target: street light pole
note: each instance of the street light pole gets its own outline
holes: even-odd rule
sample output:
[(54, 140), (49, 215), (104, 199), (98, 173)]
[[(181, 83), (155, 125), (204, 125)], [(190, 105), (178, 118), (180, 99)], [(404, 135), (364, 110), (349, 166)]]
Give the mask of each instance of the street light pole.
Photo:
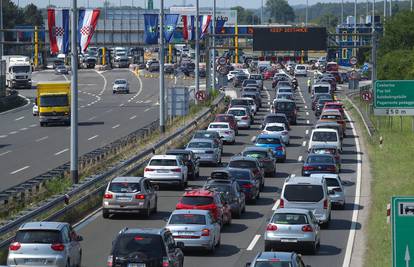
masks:
[(308, 0), (306, 0), (306, 6), (305, 21), (305, 26), (309, 25), (308, 24)]
[(160, 115), (159, 113), (160, 119), (160, 131), (161, 133), (165, 133), (165, 93), (164, 72), (164, 37), (163, 33), (164, 27), (164, 0), (160, 0), (160, 19), (159, 17), (160, 23), (160, 31), (159, 44), (159, 48), (160, 74), (159, 80), (160, 92), (159, 91), (160, 97), (159, 101), (160, 103), (160, 111), (159, 109)]
[[(3, 45), (4, 39), (4, 31), (1, 32), (0, 42), (1, 40), (0, 53), (0, 60), (1, 58), (4, 54), (4, 43)], [(0, 26), (3, 31), (3, 0), (0, 0)]]
[(196, 29), (195, 30), (195, 55), (196, 59), (195, 68), (195, 93), (198, 93), (199, 91), (199, 65), (200, 59), (199, 42), (200, 40), (199, 39), (200, 31), (199, 33), (200, 28), (199, 17), (199, 0), (196, 0), (196, 16), (195, 21), (196, 19), (195, 25)]
[(213, 47), (212, 52), (212, 81), (212, 85), (213, 90), (215, 90), (216, 82), (216, 65), (215, 54), (216, 54), (215, 46), (216, 22), (216, 0), (213, 0), (213, 17), (212, 21), (213, 25), (212, 26), (213, 37), (212, 42)]
[(357, 36), (356, 38), (357, 28), (357, 0), (355, 0), (354, 7), (354, 34), (355, 34), (353, 38), (354, 38), (354, 45), (353, 52), (353, 56), (356, 56), (356, 42)]
[(341, 26), (344, 22), (344, 2), (345, 1), (341, 0), (341, 22), (340, 24)]
[(261, 19), (260, 24), (264, 24), (263, 21), (263, 0), (261, 0), (261, 14), (260, 12)]
[(71, 177), (73, 184), (79, 183), (78, 168), (78, 89), (77, 91), (78, 83), (78, 62), (77, 29), (78, 29), (77, 22), (77, 0), (72, 0), (71, 32), (71, 73), (72, 71), (71, 80), (71, 145), (71, 149), (70, 154), (71, 158), (70, 169)]

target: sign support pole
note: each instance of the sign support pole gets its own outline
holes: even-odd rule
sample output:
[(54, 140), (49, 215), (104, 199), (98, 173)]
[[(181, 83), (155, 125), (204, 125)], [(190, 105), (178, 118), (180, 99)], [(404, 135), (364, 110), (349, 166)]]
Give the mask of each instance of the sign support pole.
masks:
[(161, 133), (165, 133), (165, 93), (164, 72), (164, 63), (165, 59), (164, 50), (164, 37), (163, 33), (164, 27), (164, 0), (160, 0), (160, 11), (159, 16), (160, 14), (160, 19), (159, 50), (160, 71), (159, 82), (160, 97), (159, 100), (160, 108), (159, 112), (160, 126), (159, 124)]
[(216, 0), (213, 0), (213, 17), (212, 22), (213, 24), (212, 29), (213, 33), (212, 42), (213, 49), (211, 50), (212, 52), (212, 89), (215, 90), (216, 84), (216, 52), (215, 47), (216, 41), (215, 43), (216, 38), (215, 33), (216, 35)]
[[(199, 72), (200, 54), (199, 44), (200, 42), (199, 38), (200, 36), (200, 29), (199, 16), (200, 18), (199, 9), (199, 0), (196, 0), (196, 17), (195, 28), (196, 26), (195, 32), (196, 36), (195, 37), (195, 81), (195, 93), (198, 93), (199, 91)], [(196, 101), (196, 105), (198, 103), (197, 99)]]

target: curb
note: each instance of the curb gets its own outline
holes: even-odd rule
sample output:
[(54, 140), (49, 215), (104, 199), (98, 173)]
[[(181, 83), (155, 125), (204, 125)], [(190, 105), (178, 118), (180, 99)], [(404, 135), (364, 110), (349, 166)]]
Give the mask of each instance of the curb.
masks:
[(17, 112), (23, 110), (31, 103), (30, 99), (19, 93), (18, 96), (22, 98), (26, 101), (26, 104), (22, 105), (24, 106), (19, 106), (6, 111), (0, 112), (0, 115), (9, 114), (7, 113)]

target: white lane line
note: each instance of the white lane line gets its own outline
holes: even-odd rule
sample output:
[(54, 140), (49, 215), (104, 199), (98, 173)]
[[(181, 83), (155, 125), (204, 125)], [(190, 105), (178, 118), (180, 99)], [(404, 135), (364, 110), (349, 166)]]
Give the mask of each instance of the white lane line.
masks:
[(29, 168), (31, 166), (25, 166), (12, 172), (9, 174), (13, 175), (24, 170)]
[(308, 107), (309, 106), (305, 105), (304, 108), (307, 109)]
[(0, 135), (0, 138), (5, 138), (9, 135)]
[(124, 103), (123, 103), (119, 105), (120, 107), (124, 106)]
[(148, 112), (151, 108), (150, 106), (148, 109), (147, 107), (144, 111), (144, 112)]
[(89, 121), (93, 120), (97, 118), (98, 117), (94, 116), (88, 119)]
[(292, 178), (296, 176), (296, 174), (291, 174), (290, 178), (291, 176)]
[(83, 105), (81, 106), (79, 107), (81, 108), (85, 108), (85, 106)]
[(306, 146), (306, 143), (308, 142), (304, 141), (303, 140), (302, 146)]
[(89, 141), (94, 139), (98, 137), (100, 135), (95, 135), (87, 139)]
[(19, 129), (19, 131), (25, 131), (29, 129), (27, 128), (23, 128)]
[(37, 124), (32, 124), (28, 127), (33, 128), (37, 126)]
[(60, 151), (55, 153), (54, 155), (57, 156), (70, 150), (67, 148), (64, 149)]
[(18, 121), (24, 119), (24, 116), (23, 116), (16, 118), (15, 121)]
[(309, 124), (310, 122), (311, 121), (307, 120), (306, 123)]
[(253, 239), (249, 245), (246, 250), (249, 251), (253, 250), (253, 249), (258, 241), (260, 239), (261, 235), (257, 235), (259, 234), (255, 235)]
[(10, 150), (0, 153), (0, 156), (4, 156), (5, 155), (12, 152), (13, 151)]
[(113, 111), (113, 109), (108, 109), (110, 110), (105, 111), (105, 113), (109, 113)]
[(17, 131), (13, 131), (8, 134), (11, 135), (18, 133), (17, 132)]
[(147, 100), (143, 102), (146, 104), (151, 103), (151, 100)]
[(308, 129), (305, 131), (305, 135), (308, 135), (309, 134), (309, 130)]
[(298, 158), (298, 162), (302, 162), (303, 156), (299, 156)]
[(275, 211), (278, 207), (280, 203), (280, 199), (278, 199), (275, 203), (273, 207), (272, 206), (272, 211)]
[(35, 140), (35, 142), (38, 142), (48, 139), (48, 136), (43, 136), (45, 137), (42, 137), (38, 139)]
[(113, 125), (112, 129), (116, 129), (116, 128), (120, 127), (120, 124), (118, 124), (114, 126)]
[(355, 237), (358, 218), (359, 209), (358, 208), (360, 204), (361, 182), (362, 158), (360, 151), (360, 146), (359, 139), (355, 136), (357, 136), (355, 128), (350, 116), (346, 110), (345, 113), (350, 123), (354, 137), (357, 153), (357, 179), (355, 193), (355, 199), (353, 207), (352, 220), (350, 231), (346, 247), (346, 250), (342, 267), (349, 267), (350, 265), (353, 247)]
[(306, 115), (309, 116), (309, 112), (306, 112)]
[(135, 115), (131, 117), (128, 119), (132, 120), (136, 118), (138, 116)]

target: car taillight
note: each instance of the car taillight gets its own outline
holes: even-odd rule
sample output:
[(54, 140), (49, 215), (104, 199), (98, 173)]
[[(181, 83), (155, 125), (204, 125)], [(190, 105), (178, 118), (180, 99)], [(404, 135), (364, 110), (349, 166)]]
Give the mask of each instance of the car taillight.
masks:
[(162, 266), (163, 267), (169, 267), (170, 266), (168, 257), (163, 257)]
[(278, 146), (277, 148), (276, 146), (276, 150), (280, 151), (284, 151), (285, 150), (283, 146)]
[(241, 119), (245, 120), (248, 119), (248, 116), (243, 116)]
[(145, 199), (145, 195), (141, 194), (136, 194), (135, 196), (135, 200), (136, 199), (142, 200)]
[(111, 255), (109, 255), (107, 261), (107, 265), (108, 267), (112, 267), (113, 265), (113, 256)]
[(284, 201), (285, 200), (281, 199), (279, 201), (279, 206), (277, 207), (281, 208), (284, 208)]
[(275, 224), (268, 224), (266, 228), (266, 231), (277, 231), (278, 228), (277, 227)]
[(105, 193), (104, 196), (105, 199), (112, 199), (113, 197), (113, 195), (109, 193)]
[(16, 251), (20, 249), (21, 248), (21, 244), (18, 242), (14, 242), (10, 244), (9, 249), (9, 250), (14, 251)]
[(253, 185), (249, 183), (247, 184), (243, 184), (242, 187), (248, 189), (254, 188), (253, 187)]
[(305, 166), (304, 165), (303, 170), (306, 171), (314, 170), (314, 167), (310, 166)]
[(306, 225), (302, 227), (302, 231), (305, 232), (313, 232), (313, 230), (312, 226), (308, 225)]
[(58, 251), (63, 251), (65, 248), (64, 244), (58, 243), (54, 243), (56, 244), (52, 244), (51, 247), (53, 250)]
[(323, 208), (326, 209), (328, 208), (328, 199), (325, 199), (323, 203)]
[(155, 169), (146, 167), (144, 170), (146, 172), (150, 172), (155, 171)]
[(175, 168), (170, 170), (173, 172), (181, 172), (181, 168)]
[(336, 167), (334, 166), (328, 166), (327, 169), (329, 171), (334, 171), (335, 172), (336, 171)]
[(210, 234), (210, 230), (208, 229), (203, 229), (202, 232), (201, 236), (209, 236)]

